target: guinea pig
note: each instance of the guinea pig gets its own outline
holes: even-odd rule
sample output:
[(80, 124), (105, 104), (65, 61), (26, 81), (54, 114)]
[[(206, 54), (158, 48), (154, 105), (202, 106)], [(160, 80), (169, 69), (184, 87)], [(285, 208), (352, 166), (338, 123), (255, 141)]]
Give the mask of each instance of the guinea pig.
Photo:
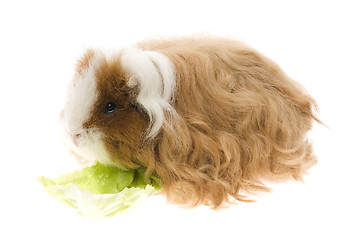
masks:
[(268, 189), (265, 182), (293, 179), (301, 180), (304, 173), (317, 162), (307, 134), (315, 121), (319, 122), (316, 116), (317, 106), (315, 101), (300, 84), (289, 78), (274, 62), (240, 41), (226, 38), (204, 36), (148, 40), (118, 51), (111, 52), (94, 49), (88, 49), (77, 63), (74, 77), (68, 87), (62, 118), (66, 134), (73, 151), (82, 157), (117, 166), (124, 169), (146, 168), (146, 178), (153, 174), (162, 180), (162, 192), (170, 202), (186, 206), (206, 205), (216, 208), (234, 202), (251, 200), (250, 194)]

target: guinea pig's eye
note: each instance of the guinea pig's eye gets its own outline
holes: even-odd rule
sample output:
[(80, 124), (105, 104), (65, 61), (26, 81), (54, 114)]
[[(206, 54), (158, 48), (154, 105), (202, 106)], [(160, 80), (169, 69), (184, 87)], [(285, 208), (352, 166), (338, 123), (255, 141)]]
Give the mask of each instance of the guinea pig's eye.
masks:
[(104, 110), (106, 114), (107, 112), (107, 114), (115, 112), (115, 111), (117, 107), (117, 105), (113, 102), (109, 102), (105, 105), (105, 109)]

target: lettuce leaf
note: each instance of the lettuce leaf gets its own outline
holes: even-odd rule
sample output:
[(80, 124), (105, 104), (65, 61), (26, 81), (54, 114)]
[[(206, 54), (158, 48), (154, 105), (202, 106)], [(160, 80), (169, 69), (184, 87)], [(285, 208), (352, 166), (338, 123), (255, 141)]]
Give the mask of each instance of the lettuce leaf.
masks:
[(38, 181), (42, 183), (45, 191), (55, 198), (60, 200), (73, 208), (81, 215), (92, 218), (96, 218), (114, 215), (118, 213), (123, 212), (132, 208), (145, 199), (159, 191), (162, 187), (159, 179), (151, 175), (147, 183), (144, 177), (145, 169), (127, 170), (122, 170), (114, 166), (104, 165), (96, 162), (93, 166), (83, 168), (82, 170), (64, 174), (53, 180), (45, 177), (39, 177)]

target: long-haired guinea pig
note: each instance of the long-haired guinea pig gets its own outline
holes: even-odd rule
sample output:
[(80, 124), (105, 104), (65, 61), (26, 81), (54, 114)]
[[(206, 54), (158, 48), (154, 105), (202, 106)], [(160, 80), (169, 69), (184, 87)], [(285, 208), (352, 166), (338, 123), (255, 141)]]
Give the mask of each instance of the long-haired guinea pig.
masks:
[(249, 201), (249, 194), (262, 190), (268, 190), (263, 181), (291, 179), (301, 179), (302, 174), (317, 161), (306, 133), (312, 128), (313, 122), (318, 120), (315, 114), (317, 109), (315, 101), (299, 84), (292, 80), (272, 61), (239, 41), (215, 37), (187, 37), (183, 38), (149, 40), (113, 53), (93, 49), (87, 50), (82, 58), (78, 61), (74, 77), (69, 86), (63, 114), (65, 129), (74, 150), (78, 155), (107, 164), (113, 164), (125, 169), (146, 168), (146, 176), (154, 174), (162, 180), (162, 191), (170, 202), (188, 206), (195, 206), (201, 204), (218, 207), (235, 200)]

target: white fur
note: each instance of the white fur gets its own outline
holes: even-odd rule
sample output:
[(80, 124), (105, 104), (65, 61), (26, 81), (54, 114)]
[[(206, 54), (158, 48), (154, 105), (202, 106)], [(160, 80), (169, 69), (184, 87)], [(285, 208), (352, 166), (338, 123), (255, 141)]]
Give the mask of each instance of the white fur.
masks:
[(82, 74), (76, 74), (73, 80), (68, 87), (68, 88), (64, 110), (64, 118), (66, 130), (71, 134), (82, 133), (82, 127), (86, 120), (90, 117), (90, 113), (93, 106), (97, 99), (98, 95), (96, 87), (96, 81), (95, 70), (98, 64), (100, 57), (95, 54), (91, 60), (89, 68), (83, 70)]
[(78, 144), (75, 144), (75, 142), (71, 135), (67, 134), (65, 137), (66, 142), (65, 143), (68, 148), (78, 155), (87, 160), (87, 162), (93, 163), (95, 161), (101, 162), (102, 164), (109, 165), (115, 165), (111, 160), (111, 158), (105, 148), (103, 141), (101, 141), (102, 135), (103, 134), (96, 130), (91, 130), (86, 134), (82, 135), (82, 137), (78, 140)]
[(139, 86), (139, 93), (137, 97), (137, 101), (146, 111), (150, 119), (150, 126), (148, 130), (148, 138), (152, 138), (156, 136), (165, 121), (166, 123), (165, 112), (166, 112), (168, 116), (175, 116), (176, 114), (174, 109), (170, 104), (174, 96), (176, 85), (176, 80), (173, 65), (169, 58), (162, 54), (154, 51), (145, 51), (135, 48), (128, 48), (123, 52), (122, 59), (122, 65), (125, 71), (131, 74), (131, 79), (128, 84), (129, 87)]

